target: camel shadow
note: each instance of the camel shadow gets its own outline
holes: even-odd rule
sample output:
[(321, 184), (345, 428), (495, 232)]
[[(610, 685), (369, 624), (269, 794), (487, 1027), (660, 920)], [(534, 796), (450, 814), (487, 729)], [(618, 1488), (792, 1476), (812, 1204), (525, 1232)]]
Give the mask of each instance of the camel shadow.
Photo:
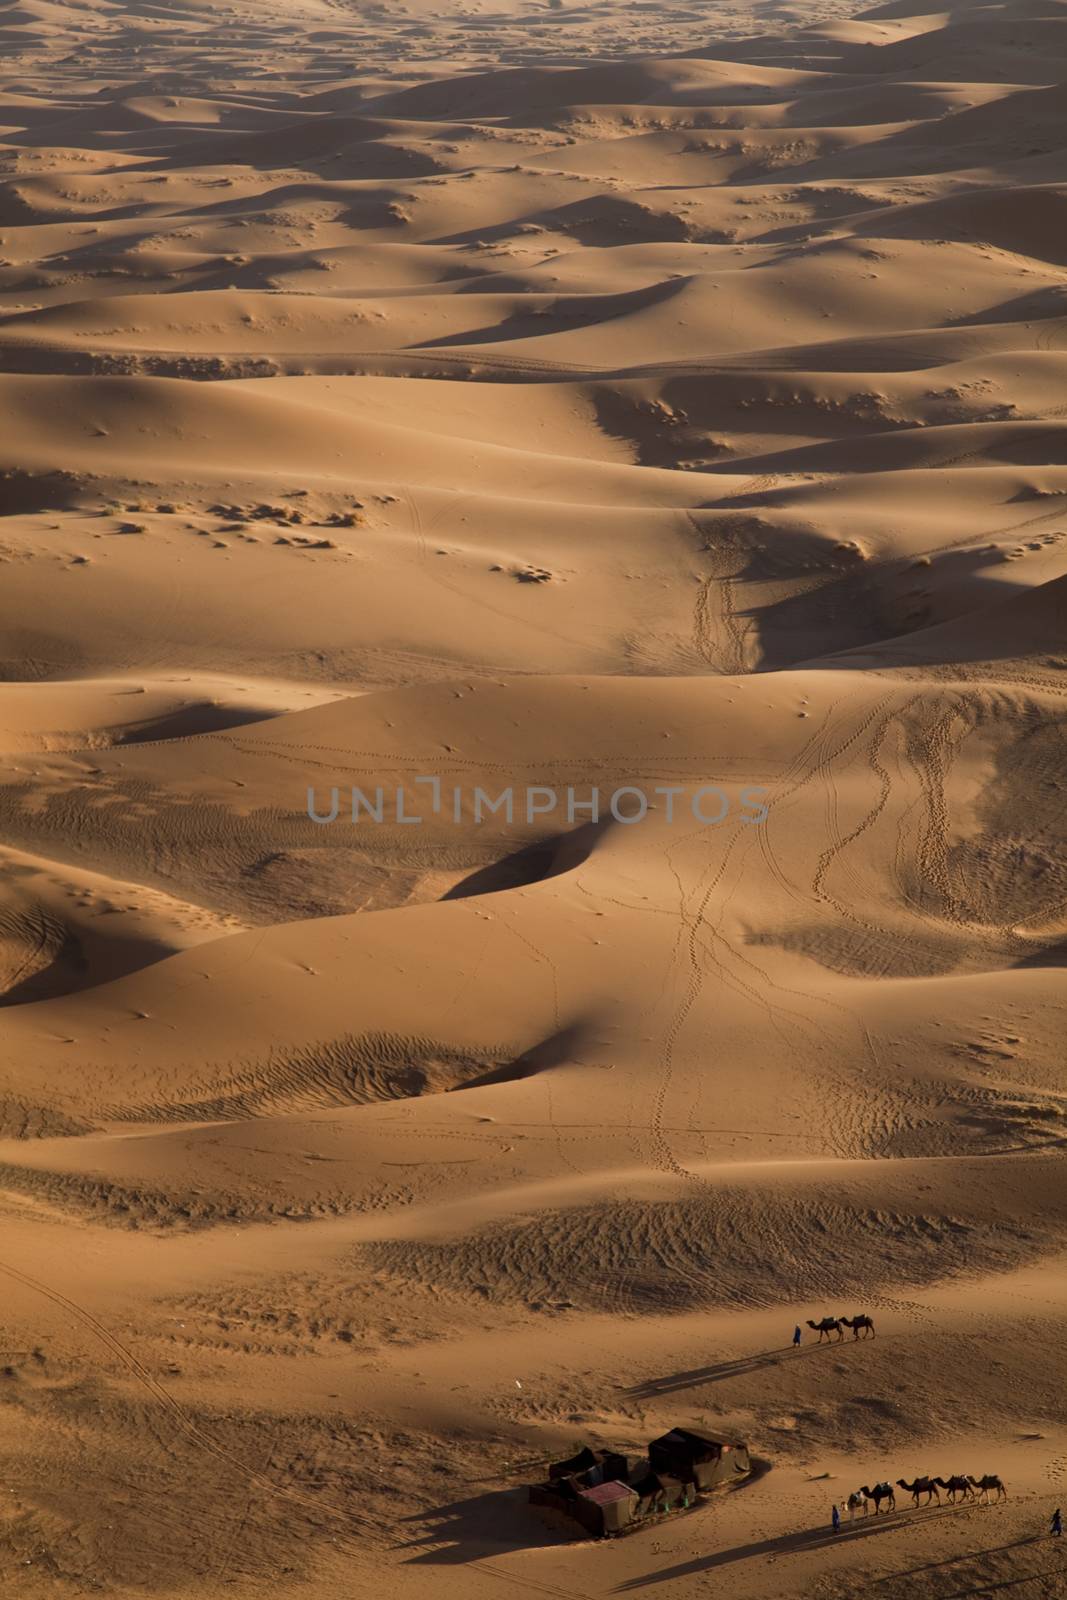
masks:
[(963, 1508), (943, 1506), (876, 1515), (872, 1514), (855, 1523), (844, 1523), (837, 1534), (823, 1527), (782, 1535), (712, 1553), (647, 1576), (633, 1579), (617, 1587), (614, 1593), (626, 1593), (657, 1584), (694, 1576), (750, 1558), (823, 1550), (854, 1543), (884, 1533), (904, 1530), (918, 1522), (926, 1523)]
[(851, 1543), (902, 1528), (903, 1520), (899, 1514), (883, 1515), (876, 1521), (873, 1515), (856, 1524), (844, 1524), (838, 1534), (821, 1527), (770, 1538), (712, 1553), (644, 1577), (635, 1578), (617, 1587), (613, 1593), (628, 1593), (657, 1584), (695, 1576), (745, 1560), (760, 1557), (822, 1550)]
[[(824, 1341), (822, 1345), (813, 1343), (799, 1347), (788, 1346), (746, 1357), (742, 1357), (646, 1380), (624, 1391), (626, 1397), (634, 1399), (651, 1399), (672, 1394), (693, 1387), (753, 1373), (814, 1354), (822, 1348), (833, 1348)], [(843, 1344), (854, 1342), (849, 1341), (837, 1341)]]

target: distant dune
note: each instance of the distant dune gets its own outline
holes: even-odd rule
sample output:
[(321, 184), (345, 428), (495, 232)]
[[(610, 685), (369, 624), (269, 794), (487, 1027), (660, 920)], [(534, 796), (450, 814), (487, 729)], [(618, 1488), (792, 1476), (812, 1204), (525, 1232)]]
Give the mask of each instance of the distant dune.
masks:
[[(731, 1595), (736, 1600), (896, 1600), (1067, 1596), (1061, 1543), (1043, 1536), (1064, 1489), (1067, 850), (1067, 10), (1062, 0), (899, 0), (852, 17), (846, 0), (637, 5), (611, 0), (288, 1), (5, 0), (0, 6), (0, 1352), (0, 1592), (24, 1600), (360, 1600)], [(596, 1542), (526, 1501), (525, 1486), (586, 1443), (630, 1454), (675, 1425), (749, 1442), (753, 1478), (627, 1539)], [(1008, 1498), (958, 1500), (829, 1522), (860, 1484), (999, 1473)], [(821, 1318), (864, 1311), (876, 1336), (818, 1339)]]

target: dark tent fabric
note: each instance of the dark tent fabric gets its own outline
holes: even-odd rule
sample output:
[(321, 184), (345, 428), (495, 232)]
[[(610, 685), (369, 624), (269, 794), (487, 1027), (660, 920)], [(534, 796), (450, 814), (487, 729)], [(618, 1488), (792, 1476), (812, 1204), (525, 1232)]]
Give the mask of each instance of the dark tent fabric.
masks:
[(597, 1457), (591, 1449), (586, 1447), (567, 1460), (550, 1464), (548, 1470), (548, 1476), (550, 1480), (566, 1477), (586, 1470), (596, 1465)]
[(709, 1489), (721, 1481), (726, 1481), (750, 1470), (750, 1462), (746, 1445), (740, 1443), (715, 1439), (689, 1430), (677, 1428), (651, 1442), (649, 1446), (649, 1458), (653, 1470), (691, 1482), (701, 1489)]
[(546, 1482), (529, 1488), (529, 1502), (563, 1512), (596, 1537), (611, 1537), (656, 1520), (665, 1513), (687, 1509), (697, 1503), (701, 1494), (752, 1470), (746, 1444), (716, 1439), (679, 1427), (650, 1442), (648, 1457), (629, 1462), (628, 1457), (612, 1452), (584, 1448), (567, 1460), (550, 1465)]
[(639, 1499), (639, 1515), (664, 1512), (687, 1503), (695, 1497), (688, 1484), (677, 1478), (650, 1472), (631, 1485)]

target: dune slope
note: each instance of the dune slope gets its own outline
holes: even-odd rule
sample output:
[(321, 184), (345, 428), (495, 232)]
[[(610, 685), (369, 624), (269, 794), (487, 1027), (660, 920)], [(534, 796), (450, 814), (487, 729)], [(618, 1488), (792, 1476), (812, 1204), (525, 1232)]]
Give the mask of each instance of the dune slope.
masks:
[[(1061, 1544), (1039, 1538), (1064, 1489), (1067, 854), (1067, 9), (1061, 0), (899, 0), (852, 17), (847, 0), (353, 5), (323, 0), (9, 0), (0, 7), (0, 1343), (0, 1587), (5, 1595), (341, 1600), (387, 1588), (401, 1600), (649, 1593), (687, 1600), (724, 1581), (737, 1600), (1067, 1595)], [(585, 1441), (630, 1452), (675, 1424), (748, 1439), (760, 1471), (710, 1504), (605, 1545), (526, 1505), (523, 1486)], [(829, 1532), (830, 1507), (862, 1484), (999, 1472), (1010, 1498), (898, 1510)], [(876, 1338), (817, 1343), (808, 1321), (865, 1310)]]

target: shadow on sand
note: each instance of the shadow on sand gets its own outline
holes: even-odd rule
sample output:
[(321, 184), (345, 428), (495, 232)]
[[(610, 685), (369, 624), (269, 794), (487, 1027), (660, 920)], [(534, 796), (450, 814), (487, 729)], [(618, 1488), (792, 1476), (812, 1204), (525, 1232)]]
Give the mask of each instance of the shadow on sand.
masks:
[(953, 1514), (962, 1508), (945, 1506), (917, 1512), (911, 1511), (869, 1516), (855, 1523), (844, 1523), (838, 1534), (823, 1526), (753, 1542), (708, 1554), (618, 1586), (613, 1592), (620, 1594), (709, 1572), (717, 1568), (755, 1557), (803, 1553), (847, 1545), (881, 1534), (901, 1531), (919, 1521), (924, 1522)]
[[(420, 1524), (423, 1531), (416, 1538), (393, 1547), (414, 1553), (407, 1558), (414, 1564), (444, 1565), (482, 1562), (488, 1557), (510, 1552), (585, 1542), (592, 1538), (576, 1522), (541, 1507), (533, 1514), (527, 1500), (528, 1488), (523, 1486), (494, 1490), (406, 1518), (406, 1522)], [(757, 1457), (752, 1464), (752, 1471), (744, 1479), (715, 1491), (718, 1495), (740, 1493), (771, 1470), (770, 1462)], [(700, 1502), (683, 1515), (696, 1514), (701, 1508)], [(639, 1540), (643, 1529), (636, 1528), (633, 1536)]]
[[(1035, 1534), (994, 1547), (963, 1551), (958, 1555), (917, 1567), (886, 1574), (870, 1581), (873, 1590), (880, 1584), (898, 1581), (937, 1578), (950, 1581), (954, 1575), (951, 1569), (964, 1563), (1041, 1545), (1047, 1541)], [(1047, 1577), (1067, 1578), (1067, 1562), (1061, 1561), (1058, 1565), (1006, 1578), (976, 1579), (962, 1575), (967, 1587), (952, 1590), (944, 1595), (943, 1600), (971, 1600), (1020, 1587)]]
[(416, 1538), (393, 1547), (411, 1552), (407, 1559), (413, 1564), (460, 1565), (481, 1561), (490, 1556), (574, 1542), (574, 1534), (552, 1528), (546, 1519), (531, 1514), (525, 1487), (488, 1492), (403, 1519), (407, 1523), (418, 1522), (424, 1529)]
[[(1045, 1577), (1062, 1577), (1065, 1569), (1061, 1566), (1045, 1568), (1038, 1572), (993, 1582), (980, 1580), (976, 1585), (963, 1589), (954, 1591), (944, 1596), (942, 1600), (981, 1600), (998, 1592), (1016, 1588)], [(1057, 1588), (1056, 1593), (1063, 1593), (1063, 1589)]]
[(769, 1351), (724, 1361), (647, 1380), (624, 1391), (629, 1399), (653, 1399), (694, 1387), (756, 1372), (813, 1355), (820, 1350), (833, 1348), (837, 1343), (851, 1344), (855, 1341), (850, 1340), (819, 1344), (813, 1343), (795, 1349), (792, 1345)]

